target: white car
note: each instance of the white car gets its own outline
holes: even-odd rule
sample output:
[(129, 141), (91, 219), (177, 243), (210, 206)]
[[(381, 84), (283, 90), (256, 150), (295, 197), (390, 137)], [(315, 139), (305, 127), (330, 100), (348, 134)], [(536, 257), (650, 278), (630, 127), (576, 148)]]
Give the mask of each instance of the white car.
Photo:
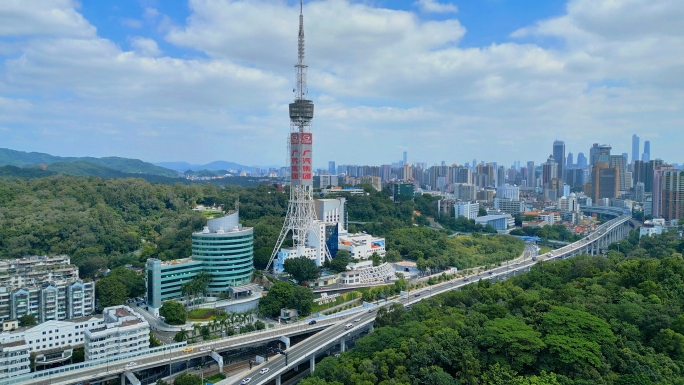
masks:
[(136, 366), (138, 364), (135, 362), (128, 362), (130, 363), (126, 364), (126, 368), (128, 368)]
[(251, 380), (251, 378), (247, 377), (249, 378), (244, 378), (241, 383), (242, 384), (248, 384)]
[(356, 322), (360, 322), (361, 320), (361, 318), (357, 318), (353, 321)]
[(210, 346), (207, 346), (203, 347), (199, 350), (202, 351), (206, 351), (212, 348), (208, 347)]
[(263, 375), (264, 374), (268, 372), (269, 370), (269, 368), (265, 367), (267, 368), (263, 368), (258, 372)]

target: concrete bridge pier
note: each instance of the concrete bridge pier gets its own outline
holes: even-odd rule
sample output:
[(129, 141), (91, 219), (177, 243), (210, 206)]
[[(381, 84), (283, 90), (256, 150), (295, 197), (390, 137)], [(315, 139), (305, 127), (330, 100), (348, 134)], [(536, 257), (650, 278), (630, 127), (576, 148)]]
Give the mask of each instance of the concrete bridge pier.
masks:
[(313, 373), (315, 369), (315, 354), (312, 354), (311, 358), (310, 356), (310, 372)]
[(346, 342), (343, 336), (340, 340), (340, 352), (342, 353), (346, 351)]
[(281, 376), (280, 374), (275, 377), (275, 385), (281, 385)]

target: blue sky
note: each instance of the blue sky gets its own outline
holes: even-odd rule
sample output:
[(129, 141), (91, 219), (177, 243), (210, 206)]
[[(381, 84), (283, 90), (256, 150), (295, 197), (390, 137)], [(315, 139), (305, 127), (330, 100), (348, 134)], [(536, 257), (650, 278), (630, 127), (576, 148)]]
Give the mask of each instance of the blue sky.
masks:
[[(631, 0), (629, 4), (607, 0), (547, 0), (391, 1), (305, 0), (305, 23), (310, 96), (316, 104), (314, 124), (316, 164), (381, 164), (396, 161), (406, 149), (410, 161), (464, 163), (474, 158), (502, 163), (546, 159), (554, 139), (566, 140), (568, 151), (586, 153), (593, 142), (610, 143), (616, 153), (629, 152), (632, 133), (651, 141), (653, 157), (684, 164), (681, 150), (683, 113), (684, 61), (678, 53), (684, 51), (684, 4), (665, 0)], [(185, 161), (200, 163), (221, 159), (250, 164), (285, 164), (286, 108), (294, 81), (298, 3), (282, 0), (201, 0), (179, 1), (145, 0), (36, 0), (30, 4), (21, 0), (7, 0), (0, 4), (0, 142), (2, 147), (72, 156), (125, 156), (151, 161)]]

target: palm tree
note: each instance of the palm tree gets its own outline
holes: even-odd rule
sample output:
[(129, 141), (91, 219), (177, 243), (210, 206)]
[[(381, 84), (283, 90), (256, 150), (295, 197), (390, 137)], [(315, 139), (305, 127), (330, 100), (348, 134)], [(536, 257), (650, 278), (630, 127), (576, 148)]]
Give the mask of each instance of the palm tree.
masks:
[(173, 339), (177, 342), (181, 342), (187, 340), (188, 336), (188, 332), (184, 327), (182, 330), (177, 333), (176, 334)]
[(200, 327), (200, 325), (196, 323), (194, 323), (193, 326), (193, 336), (196, 337), (199, 331)]
[(237, 319), (238, 315), (236, 312), (232, 311), (228, 314), (228, 318), (230, 319), (230, 327), (235, 326), (236, 322), (237, 324)]
[(221, 315), (219, 319), (218, 318), (219, 328), (221, 330), (225, 330), (227, 326), (228, 321), (225, 315)]

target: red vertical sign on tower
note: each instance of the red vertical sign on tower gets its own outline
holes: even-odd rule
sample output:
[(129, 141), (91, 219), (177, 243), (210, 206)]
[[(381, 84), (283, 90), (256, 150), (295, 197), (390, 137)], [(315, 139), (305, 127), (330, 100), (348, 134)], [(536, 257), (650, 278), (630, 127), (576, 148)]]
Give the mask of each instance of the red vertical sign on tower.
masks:
[(292, 185), (312, 185), (313, 174), (312, 159), (312, 133), (308, 132), (302, 133), (291, 133), (290, 138), (290, 153), (291, 181)]

